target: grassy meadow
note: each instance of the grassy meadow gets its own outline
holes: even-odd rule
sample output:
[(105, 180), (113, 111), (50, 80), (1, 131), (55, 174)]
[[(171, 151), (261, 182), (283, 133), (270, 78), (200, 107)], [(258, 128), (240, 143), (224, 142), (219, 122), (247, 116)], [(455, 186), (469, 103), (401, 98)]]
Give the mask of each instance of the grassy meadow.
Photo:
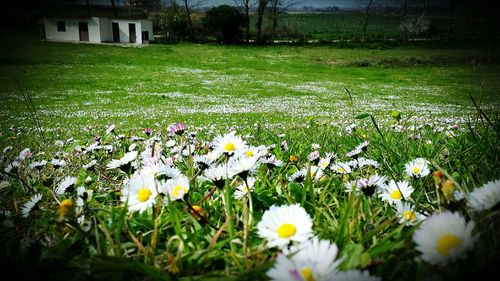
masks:
[(54, 43), (17, 39), (0, 45), (0, 176), (1, 262), (19, 277), (55, 280), (239, 280), (455, 280), (465, 277), (476, 278), (497, 272), (500, 233), (499, 192), (500, 124), (499, 113), (500, 67), (497, 50), (485, 47), (411, 45), (395, 48), (339, 48), (333, 46), (224, 46), (189, 44), (130, 46)]

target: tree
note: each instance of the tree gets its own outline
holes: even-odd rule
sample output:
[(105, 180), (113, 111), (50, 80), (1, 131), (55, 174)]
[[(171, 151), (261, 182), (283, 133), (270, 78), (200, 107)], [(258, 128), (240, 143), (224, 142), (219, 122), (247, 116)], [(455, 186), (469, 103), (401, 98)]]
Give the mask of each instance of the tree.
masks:
[(364, 24), (363, 27), (363, 42), (366, 42), (366, 38), (367, 28), (369, 16), (370, 7), (372, 6), (373, 2), (373, 0), (368, 0), (368, 3), (366, 7), (365, 18)]
[(245, 41), (248, 45), (249, 42), (250, 34), (250, 20), (249, 11), (251, 6), (251, 2), (254, 2), (250, 0), (234, 0), (235, 4), (239, 7), (242, 7), (244, 11), (244, 17), (245, 23), (244, 21), (245, 35)]
[(192, 20), (191, 15), (192, 17), (192, 12), (195, 8), (200, 6), (207, 2), (207, 0), (182, 0), (182, 1), (184, 5), (185, 13), (188, 25), (189, 32), (190, 36), (190, 39), (193, 40), (194, 38), (194, 32)]
[(278, 23), (278, 19), (279, 15), (287, 10), (292, 6), (297, 4), (301, 2), (302, 1), (284, 0), (271, 0), (272, 24), (271, 40), (273, 41), (275, 36)]
[(206, 15), (203, 21), (205, 27), (210, 30), (215, 31), (217, 36), (217, 41), (222, 44), (227, 43), (236, 42), (240, 34), (240, 28), (244, 26), (244, 16), (237, 8), (227, 5), (220, 5), (222, 6), (215, 7), (207, 11)]
[(257, 13), (257, 21), (256, 25), (257, 29), (257, 37), (256, 41), (258, 44), (262, 43), (262, 30), (263, 18), (266, 7), (269, 1), (270, 0), (259, 0), (258, 4)]
[(168, 38), (172, 38), (177, 40), (184, 40), (186, 35), (186, 31), (188, 27), (187, 18), (182, 8), (177, 4), (175, 0), (171, 0), (170, 6), (166, 9), (165, 16), (165, 29), (168, 30)]

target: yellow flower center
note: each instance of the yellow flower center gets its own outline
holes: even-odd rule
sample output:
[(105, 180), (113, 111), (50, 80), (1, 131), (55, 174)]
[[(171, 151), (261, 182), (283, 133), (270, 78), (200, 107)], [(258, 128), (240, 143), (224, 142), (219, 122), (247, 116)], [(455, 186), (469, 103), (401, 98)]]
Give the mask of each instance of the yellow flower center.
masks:
[(235, 145), (231, 142), (227, 143), (224, 147), (224, 150), (227, 151), (234, 151), (236, 150)]
[(73, 201), (70, 199), (63, 199), (65, 200), (61, 201), (60, 206), (62, 208), (71, 208), (73, 205)]
[(246, 151), (245, 155), (248, 157), (253, 157), (254, 155), (253, 151), (249, 150), (250, 151)]
[(414, 175), (415, 174), (419, 174), (420, 172), (420, 168), (418, 167), (414, 167), (412, 171)]
[(57, 213), (59, 216), (59, 220), (63, 220), (68, 216), (69, 216), (73, 209), (74, 205), (74, 204), (73, 200), (69, 199), (66, 199), (62, 200), (57, 211)]
[(313, 273), (312, 269), (308, 267), (304, 267), (301, 271), (301, 274), (304, 280), (305, 281), (315, 281), (313, 274)]
[(394, 200), (400, 200), (402, 198), (402, 194), (401, 193), (399, 190), (394, 190), (391, 194), (391, 198)]
[[(187, 189), (186, 188), (179, 185), (175, 185), (173, 189), (173, 193), (174, 197), (178, 198), (179, 196), (185, 194), (183, 193), (187, 192)], [(182, 194), (179, 193), (182, 192)]]
[(284, 238), (288, 238), (292, 236), (296, 233), (296, 227), (293, 225), (288, 223), (284, 223), (277, 230), (279, 237)]
[(143, 188), (138, 191), (137, 197), (140, 202), (146, 202), (150, 197), (152, 193), (151, 192), (149, 188)]
[(346, 171), (344, 168), (340, 167), (339, 166), (338, 171), (341, 173), (345, 173)]
[(294, 155), (291, 155), (289, 158), (289, 159), (291, 162), (295, 162), (298, 161), (298, 157)]
[(415, 221), (417, 218), (415, 212), (411, 211), (407, 211), (403, 212), (403, 215), (402, 215), (405, 220), (410, 221)]
[(458, 247), (461, 243), (461, 239), (455, 235), (451, 234), (446, 234), (448, 235), (443, 235), (438, 241), (437, 245), (437, 249), (440, 254), (445, 256), (449, 256), (449, 251), (454, 248)]

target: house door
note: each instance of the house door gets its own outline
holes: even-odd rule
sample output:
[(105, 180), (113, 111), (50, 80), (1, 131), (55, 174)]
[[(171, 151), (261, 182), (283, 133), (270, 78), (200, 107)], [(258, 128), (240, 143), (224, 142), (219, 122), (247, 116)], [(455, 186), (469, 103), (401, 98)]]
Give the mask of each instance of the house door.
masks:
[(142, 43), (149, 43), (149, 35), (148, 31), (142, 31), (141, 36), (142, 34)]
[(136, 43), (136, 31), (135, 24), (131, 23), (129, 23), (129, 35), (130, 41), (128, 42), (132, 43)]
[(87, 22), (79, 22), (78, 27), (79, 25), (79, 37), (80, 41), (89, 41), (89, 37), (88, 24)]
[(119, 29), (119, 24), (116, 22), (112, 22), (112, 28), (113, 38), (113, 42), (120, 42)]

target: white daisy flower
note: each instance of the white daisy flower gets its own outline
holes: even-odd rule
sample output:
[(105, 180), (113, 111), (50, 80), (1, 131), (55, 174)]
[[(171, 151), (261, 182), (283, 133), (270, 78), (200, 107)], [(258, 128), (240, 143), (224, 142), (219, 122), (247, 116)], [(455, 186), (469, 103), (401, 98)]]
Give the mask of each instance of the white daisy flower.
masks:
[(182, 199), (187, 192), (188, 192), (190, 187), (189, 180), (186, 176), (182, 175), (180, 175), (173, 179), (167, 181), (165, 186), (166, 188), (167, 193), (169, 196), (170, 200), (177, 200)]
[(215, 138), (213, 142), (214, 147), (214, 151), (216, 151), (220, 154), (227, 153), (225, 154), (232, 155), (239, 152), (240, 152), (245, 149), (246, 145), (246, 143), (240, 136), (236, 136), (235, 133), (237, 132), (233, 131), (223, 136), (220, 135)]
[(107, 125), (106, 134), (108, 134), (114, 131), (115, 130), (115, 126), (116, 125), (112, 124), (108, 126)]
[(283, 161), (278, 159), (273, 155), (272, 155), (259, 159), (260, 163), (267, 164), (268, 166), (272, 166), (279, 167), (283, 166)]
[(212, 158), (211, 160), (207, 155), (195, 155), (193, 156), (193, 160), (195, 163), (197, 168), (204, 170), (205, 169), (211, 166), (213, 162)]
[(157, 183), (154, 177), (148, 174), (135, 174), (130, 179), (126, 181), (123, 187), (121, 201), (125, 203), (128, 199), (128, 211), (133, 212), (138, 211), (142, 213), (143, 212), (154, 205), (157, 194)]
[(165, 180), (172, 179), (176, 178), (180, 176), (181, 176), (181, 171), (178, 169), (174, 167), (170, 167), (165, 165), (161, 165), (163, 166), (160, 166), (155, 174), (155, 176), (157, 176), (161, 179), (167, 179)]
[(245, 177), (250, 173), (254, 173), (258, 166), (258, 158), (256, 157), (249, 157), (240, 154), (240, 155), (232, 157), (229, 161), (228, 166), (230, 170), (229, 173), (235, 175), (239, 175), (243, 177)]
[(32, 162), (29, 166), (30, 168), (35, 169), (42, 169), (48, 162), (45, 160), (40, 160), (42, 161), (38, 161)]
[(135, 151), (131, 151), (126, 153), (125, 154), (122, 158), (118, 159), (113, 159), (109, 164), (108, 162), (107, 168), (110, 169), (120, 168), (121, 169), (128, 170), (128, 168), (137, 157), (139, 152)]
[(323, 175), (323, 170), (317, 166), (313, 165), (310, 168), (310, 177), (314, 180), (320, 180)]
[(334, 276), (331, 280), (340, 281), (380, 281), (383, 280), (379, 277), (370, 275), (369, 271), (365, 270), (366, 271), (356, 270), (351, 270), (343, 272), (341, 271), (336, 272)]
[(32, 196), (30, 200), (23, 205), (22, 209), (22, 213), (23, 217), (28, 217), (29, 215), (29, 214), (33, 208), (42, 198), (42, 194), (34, 194), (36, 195)]
[(348, 157), (356, 158), (362, 151), (363, 150), (359, 149), (356, 148), (352, 150), (347, 153), (346, 154), (347, 158)]
[(317, 143), (313, 143), (312, 145), (311, 143), (311, 148), (314, 150), (318, 150), (320, 147), (321, 146)]
[(298, 250), (293, 256), (289, 257), (283, 254), (279, 254), (275, 265), (267, 272), (267, 276), (271, 278), (271, 280), (280, 280), (287, 281), (291, 280), (302, 281), (309, 281), (313, 280), (317, 281), (322, 280), (328, 280), (335, 275), (339, 261), (335, 261), (338, 254), (338, 248), (335, 243), (332, 243), (327, 240), (319, 240), (316, 236), (312, 239), (304, 242), (298, 246)]
[(374, 167), (376, 170), (379, 166), (379, 163), (375, 160), (369, 159), (362, 157), (361, 157), (356, 160), (357, 167), (361, 168), (369, 166)]
[(357, 180), (352, 180), (354, 181), (349, 181), (344, 183), (345, 191), (349, 193), (353, 192), (354, 191), (355, 193), (359, 190), (357, 182), (359, 181)]
[(268, 154), (268, 152), (267, 148), (263, 145), (257, 147), (251, 146), (250, 146), (243, 150), (241, 153), (248, 157), (260, 157), (264, 156)]
[(237, 201), (238, 200), (242, 198), (249, 192), (253, 191), (255, 182), (257, 180), (253, 177), (248, 177), (247, 179), (248, 187), (246, 183), (247, 182), (244, 182), (238, 186), (237, 186), (235, 190), (234, 197)]
[(417, 178), (424, 177), (430, 174), (430, 170), (428, 167), (429, 161), (425, 159), (421, 158), (417, 158), (404, 165), (406, 166), (405, 167), (405, 171), (408, 176)]
[(54, 145), (61, 147), (65, 146), (64, 145), (64, 141), (60, 140), (56, 140), (54, 143)]
[(4, 154), (12, 150), (14, 148), (11, 146), (7, 146), (2, 150), (3, 154)]
[(95, 160), (93, 160), (88, 163), (83, 165), (82, 168), (86, 170), (90, 169), (91, 168), (97, 164), (97, 160), (93, 159)]
[(132, 143), (128, 148), (129, 153), (131, 151), (132, 151), (136, 149), (137, 145), (136, 143)]
[(443, 265), (456, 260), (465, 258), (467, 252), (473, 248), (474, 244), (478, 238), (478, 235), (473, 235), (472, 231), (475, 225), (473, 221), (468, 222), (458, 213), (452, 213), (448, 211), (434, 214), (425, 220), (415, 232), (412, 238), (416, 244), (416, 249), (422, 253), (421, 258), (425, 261), (435, 265)]
[(258, 235), (267, 240), (267, 246), (270, 248), (274, 247), (285, 248), (291, 241), (300, 243), (309, 239), (312, 235), (312, 220), (309, 214), (302, 207), (297, 204), (294, 205), (272, 206), (263, 214), (262, 219), (257, 225)]
[(88, 198), (92, 197), (93, 191), (91, 190), (86, 189), (84, 186), (79, 186), (77, 189), (77, 196), (83, 200), (87, 200)]
[(74, 186), (76, 184), (77, 180), (77, 178), (76, 177), (66, 176), (59, 184), (55, 191), (55, 192), (57, 195), (61, 195), (66, 192), (67, 189)]
[(304, 182), (305, 179), (307, 174), (307, 170), (303, 169), (294, 173), (288, 177), (288, 181), (291, 182), (301, 183)]
[(66, 164), (67, 164), (65, 160), (59, 159), (54, 158), (54, 159), (51, 160), (51, 163), (55, 169), (56, 169), (66, 166)]
[(396, 205), (397, 216), (400, 218), (399, 222), (400, 224), (404, 224), (407, 226), (415, 225), (421, 221), (425, 220), (426, 216), (423, 214), (415, 211), (415, 207), (411, 204), (407, 202), (397, 202)]
[(361, 143), (358, 146), (357, 145), (355, 149), (360, 150), (366, 150), (369, 144), (369, 141), (365, 141)]
[(233, 177), (234, 175), (230, 173), (229, 169), (227, 165), (220, 165), (216, 166), (212, 166), (207, 169), (204, 171), (204, 175), (208, 180), (213, 182), (217, 187), (222, 188), (225, 184), (225, 180)]
[(10, 163), (5, 166), (4, 171), (6, 173), (11, 173), (11, 172), (14, 168), (18, 168), (20, 164), (18, 161), (14, 161)]
[(395, 203), (400, 201), (404, 198), (409, 198), (413, 192), (414, 190), (412, 186), (407, 183), (409, 182), (403, 181), (398, 181), (397, 184), (394, 180), (390, 180), (389, 184), (385, 185), (381, 188), (381, 192), (379, 195), (379, 197), (383, 198), (381, 199), (390, 203)]
[(500, 202), (500, 179), (493, 181), (489, 181), (482, 186), (473, 190), (473, 191), (468, 194), (468, 198), (467, 205), (475, 211), (480, 212), (492, 208)]
[(330, 164), (331, 158), (325, 157), (327, 158), (320, 158), (319, 162), (318, 163), (318, 167), (323, 170), (327, 169)]
[(352, 170), (347, 163), (338, 162), (331, 165), (330, 169), (335, 172), (339, 174), (348, 174), (352, 172)]

